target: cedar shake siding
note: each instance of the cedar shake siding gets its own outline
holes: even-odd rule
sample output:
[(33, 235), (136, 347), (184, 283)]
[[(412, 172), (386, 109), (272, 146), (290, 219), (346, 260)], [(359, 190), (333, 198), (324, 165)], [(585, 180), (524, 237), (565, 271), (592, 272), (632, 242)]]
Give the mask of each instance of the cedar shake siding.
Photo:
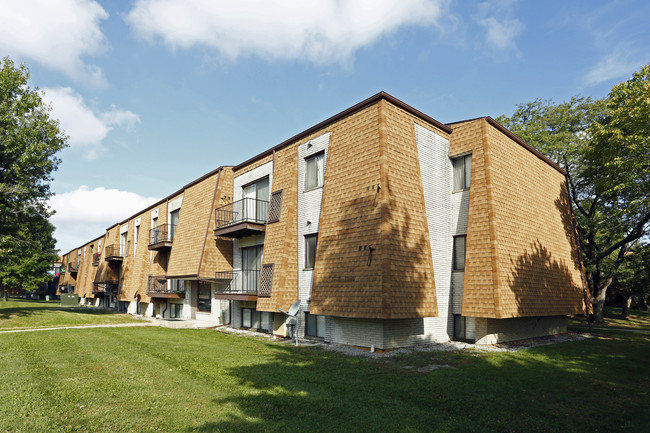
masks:
[[(60, 290), (73, 285), (79, 296), (94, 303), (148, 316), (204, 320), (288, 337), (292, 323), (281, 313), (299, 300), (298, 336), (318, 338), (328, 342), (384, 349), (454, 339), (488, 343), (566, 332), (566, 315), (585, 313), (582, 267), (564, 171), (489, 117), (445, 125), (389, 95), (381, 92), (302, 132), (237, 166), (221, 166), (131, 217), (108, 228), (105, 234), (62, 256), (66, 272), (59, 280)], [(120, 290), (113, 294), (101, 293), (97, 286), (117, 281)], [(68, 272), (69, 263), (76, 264), (81, 251), (79, 270)], [(157, 291), (150, 288), (151, 277), (155, 277)]]

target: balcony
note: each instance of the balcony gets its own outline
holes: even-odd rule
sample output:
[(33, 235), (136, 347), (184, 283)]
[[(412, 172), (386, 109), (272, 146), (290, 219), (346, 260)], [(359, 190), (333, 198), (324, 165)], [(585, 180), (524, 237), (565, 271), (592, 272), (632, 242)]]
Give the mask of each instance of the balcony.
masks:
[(176, 225), (169, 224), (165, 224), (154, 228), (150, 230), (150, 239), (148, 247), (149, 250), (153, 250), (162, 251), (171, 249), (175, 233)]
[[(223, 283), (219, 285), (215, 294), (215, 298), (219, 299), (223, 299), (247, 301), (256, 301), (258, 296), (260, 270), (240, 270), (229, 272), (217, 272), (215, 276), (218, 282)], [(229, 281), (227, 277), (231, 277)]]
[(174, 288), (169, 284), (165, 276), (153, 276), (149, 275), (148, 284), (146, 293), (149, 297), (154, 298), (172, 298), (179, 299), (185, 297), (185, 290), (183, 289)]
[(110, 262), (123, 262), (124, 249), (125, 249), (123, 245), (116, 244), (112, 244), (105, 247), (105, 261)]
[(59, 293), (61, 294), (74, 293), (76, 288), (76, 286), (72, 285), (63, 285), (59, 287)]
[(68, 263), (68, 271), (71, 273), (78, 273), (79, 269), (79, 265), (77, 263), (76, 265), (72, 263)]
[(97, 282), (93, 283), (93, 295), (102, 296), (106, 294), (111, 295), (118, 295), (118, 283), (115, 281), (105, 281), (103, 282)]
[(214, 234), (219, 237), (236, 238), (236, 239), (265, 232), (265, 228), (267, 220), (269, 202), (267, 201), (250, 198), (245, 198), (221, 207), (215, 210), (215, 227)]
[(96, 266), (95, 267), (99, 265), (100, 259), (101, 254), (99, 253), (94, 253), (92, 257), (92, 266)]

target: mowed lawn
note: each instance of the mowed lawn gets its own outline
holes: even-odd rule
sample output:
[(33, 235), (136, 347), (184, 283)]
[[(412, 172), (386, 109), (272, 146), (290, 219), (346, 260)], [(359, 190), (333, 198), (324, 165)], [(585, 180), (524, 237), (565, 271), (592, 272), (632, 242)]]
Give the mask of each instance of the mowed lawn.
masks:
[[(381, 359), (347, 356), (313, 347), (301, 347), (262, 339), (204, 330), (132, 327), (59, 330), (0, 334), (0, 432), (250, 432), (263, 431), (294, 432), (330, 431), (537, 432), (571, 432), (650, 431), (649, 386), (650, 334), (605, 332), (600, 337), (510, 352), (489, 353), (474, 351), (422, 352)], [(419, 374), (416, 368), (434, 364), (452, 367)]]
[(36, 328), (42, 328), (102, 324), (134, 323), (141, 321), (125, 314), (115, 314), (107, 310), (81, 307), (73, 308), (59, 308), (59, 301), (19, 300), (10, 298), (8, 302), (0, 301), (0, 331)]

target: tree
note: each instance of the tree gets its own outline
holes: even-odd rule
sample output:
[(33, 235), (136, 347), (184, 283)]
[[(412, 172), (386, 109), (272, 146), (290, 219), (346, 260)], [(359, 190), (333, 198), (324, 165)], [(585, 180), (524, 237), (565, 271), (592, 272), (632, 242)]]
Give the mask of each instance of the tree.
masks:
[(624, 294), (624, 301), (623, 310), (621, 316), (626, 319), (628, 316), (633, 296), (638, 296), (645, 307), (648, 295), (650, 295), (650, 243), (636, 242), (630, 249), (626, 255), (626, 259), (620, 267), (613, 284), (616, 288)]
[(649, 231), (650, 211), (650, 170), (648, 166), (650, 151), (650, 65), (644, 67), (629, 80), (614, 87), (606, 100), (596, 100), (576, 96), (569, 102), (559, 104), (540, 100), (518, 106), (512, 117), (501, 116), (498, 121), (555, 161), (567, 171), (567, 180), (576, 218), (596, 322), (602, 322), (602, 313), (607, 289), (628, 256), (629, 248)]
[(57, 258), (53, 236), (53, 225), (47, 220), (53, 213), (45, 202), (52, 195), (49, 184), (52, 172), (56, 170), (60, 161), (55, 154), (67, 146), (67, 138), (60, 129), (57, 121), (50, 118), (50, 107), (44, 103), (38, 89), (33, 90), (28, 87), (29, 72), (25, 65), (17, 66), (7, 57), (0, 63), (0, 289), (6, 301), (6, 288), (36, 289), (40, 283), (47, 281), (47, 271)]

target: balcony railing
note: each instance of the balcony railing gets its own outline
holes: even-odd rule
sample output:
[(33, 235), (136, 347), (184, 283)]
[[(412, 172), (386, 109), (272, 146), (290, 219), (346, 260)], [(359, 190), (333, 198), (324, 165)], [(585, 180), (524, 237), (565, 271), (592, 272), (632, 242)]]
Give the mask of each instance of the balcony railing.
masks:
[(68, 263), (68, 270), (69, 272), (74, 273), (78, 272), (79, 268), (79, 266), (78, 264)]
[(107, 293), (110, 294), (114, 294), (114, 295), (118, 293), (118, 289), (119, 287), (117, 282), (113, 281), (106, 281), (102, 282), (98, 282), (94, 283), (93, 294), (103, 294)]
[(236, 238), (243, 237), (265, 231), (265, 225), (267, 221), (269, 201), (245, 198), (215, 209), (215, 235)]
[(222, 289), (217, 289), (217, 292), (223, 294), (250, 295), (257, 295), (259, 287), (259, 282), (260, 270), (240, 270), (238, 271), (232, 271), (232, 278), (229, 285), (221, 288)]
[(92, 266), (97, 266), (99, 265), (101, 253), (94, 253), (92, 257)]
[(151, 297), (181, 298), (185, 296), (185, 292), (184, 288), (174, 287), (168, 283), (168, 281), (165, 276), (151, 276), (150, 274), (148, 281), (147, 290), (147, 294)]
[(105, 247), (105, 261), (122, 261), (124, 254), (125, 246), (118, 244), (113, 244)]
[(171, 248), (173, 241), (176, 229), (176, 225), (168, 224), (164, 224), (151, 229), (150, 232), (149, 250), (158, 250), (162, 249)]

